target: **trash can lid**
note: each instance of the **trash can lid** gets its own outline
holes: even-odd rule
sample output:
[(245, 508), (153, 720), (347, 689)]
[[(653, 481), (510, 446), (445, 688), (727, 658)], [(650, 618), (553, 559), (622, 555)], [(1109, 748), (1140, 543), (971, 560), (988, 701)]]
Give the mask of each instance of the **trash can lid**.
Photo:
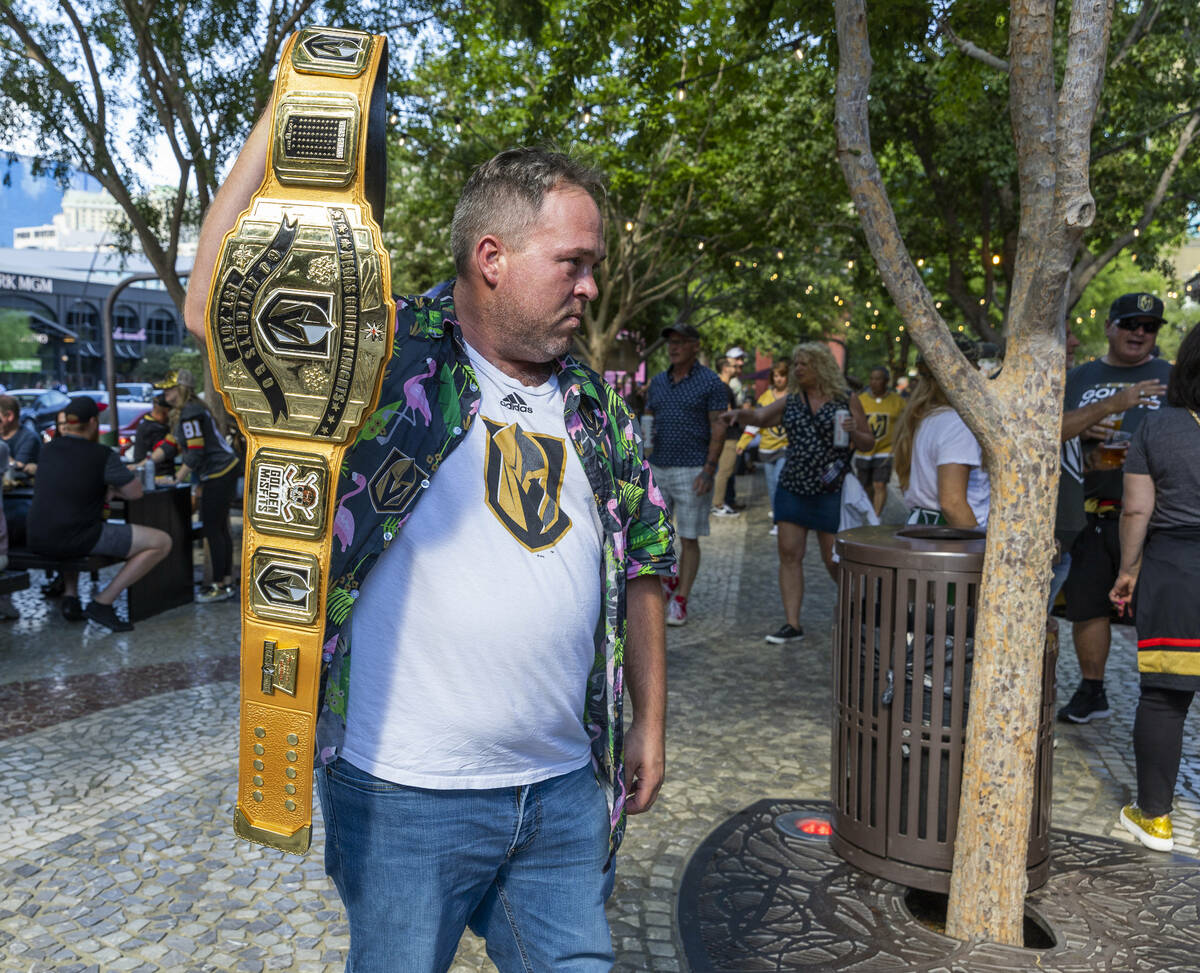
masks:
[(983, 530), (926, 525), (868, 526), (844, 531), (837, 535), (836, 547), (839, 557), (848, 561), (887, 567), (963, 572), (982, 572), (986, 535)]

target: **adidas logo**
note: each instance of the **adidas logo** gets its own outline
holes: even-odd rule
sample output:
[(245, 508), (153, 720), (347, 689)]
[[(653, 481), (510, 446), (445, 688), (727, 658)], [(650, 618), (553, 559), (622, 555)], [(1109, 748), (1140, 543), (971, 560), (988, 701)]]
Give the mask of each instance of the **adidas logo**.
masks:
[(527, 413), (531, 414), (534, 410), (529, 406), (525, 402), (517, 393), (511, 392), (501, 400), (501, 405), (507, 409), (523, 413)]

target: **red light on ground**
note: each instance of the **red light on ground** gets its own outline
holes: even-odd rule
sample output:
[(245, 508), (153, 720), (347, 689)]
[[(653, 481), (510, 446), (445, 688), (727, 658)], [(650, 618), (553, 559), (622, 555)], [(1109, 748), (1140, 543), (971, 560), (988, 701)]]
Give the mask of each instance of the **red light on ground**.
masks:
[(821, 818), (797, 818), (794, 824), (796, 830), (806, 835), (814, 836), (827, 837), (832, 834), (832, 828), (831, 824), (828, 820)]

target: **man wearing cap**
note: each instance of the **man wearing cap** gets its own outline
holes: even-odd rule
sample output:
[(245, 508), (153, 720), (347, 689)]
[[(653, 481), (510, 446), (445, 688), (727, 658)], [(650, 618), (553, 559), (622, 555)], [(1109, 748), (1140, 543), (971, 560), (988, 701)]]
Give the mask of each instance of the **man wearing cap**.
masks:
[(1105, 325), (1109, 351), (1101, 358), (1077, 366), (1067, 373), (1062, 441), (1080, 436), (1087, 524), (1072, 544), (1069, 573), (1064, 587), (1067, 619), (1073, 623), (1073, 638), (1082, 678), (1078, 689), (1058, 714), (1060, 721), (1082, 723), (1111, 716), (1103, 681), (1111, 639), (1110, 606), (1107, 594), (1116, 580), (1120, 562), (1119, 521), (1122, 503), (1124, 450), (1147, 413), (1160, 408), (1171, 365), (1153, 355), (1156, 334), (1164, 321), (1162, 300), (1148, 293), (1129, 293), (1114, 300)]
[[(170, 431), (168, 423), (169, 406), (163, 394), (157, 394), (154, 399), (151, 410), (140, 419), (134, 433), (133, 442), (133, 460), (135, 464), (141, 464), (153, 450), (164, 442)], [(165, 458), (160, 462), (155, 464), (155, 471), (157, 476), (171, 476), (174, 472), (174, 465), (172, 460)]]
[(231, 599), (238, 593), (233, 577), (233, 541), (230, 520), (230, 507), (234, 500), (241, 461), (217, 426), (205, 403), (195, 394), (195, 380), (189, 369), (171, 370), (155, 387), (163, 390), (163, 398), (170, 409), (168, 435), (147, 455), (146, 462), (171, 463), (177, 455), (181, 464), (175, 476), (176, 483), (189, 482), (194, 474), (200, 484), (199, 506), (204, 537), (208, 544), (212, 568), (212, 582), (196, 595), (196, 600), (203, 604)]
[[(0, 394), (0, 439), (6, 446), (8, 458), (3, 471), (16, 484), (27, 484), (36, 474), (41, 441), (34, 429), (21, 421), (19, 402), (12, 396)], [(5, 495), (3, 502), (11, 543), (17, 546), (25, 542), (25, 527), (30, 501), (26, 498)]]
[(141, 482), (121, 461), (115, 450), (98, 442), (99, 408), (89, 396), (73, 398), (58, 416), (58, 435), (42, 448), (27, 529), (27, 545), (34, 553), (47, 557), (67, 559), (97, 554), (126, 559), (114, 578), (81, 611), (77, 587), (77, 571), (64, 571), (65, 592), (62, 602), (62, 614), (71, 621), (87, 617), (115, 631), (130, 631), (134, 626), (117, 615), (113, 604), (119, 593), (146, 574), (171, 551), (171, 537), (164, 531), (146, 526), (108, 523), (103, 519), (103, 506), (110, 492), (132, 501), (144, 495)]
[(700, 537), (709, 535), (710, 496), (727, 430), (719, 417), (727, 408), (729, 391), (715, 372), (698, 363), (699, 333), (692, 325), (680, 324), (663, 329), (671, 368), (653, 377), (649, 387), (643, 425), (653, 476), (671, 511), (680, 543), (677, 579), (666, 582), (669, 593), (666, 624), (683, 626), (687, 617), (687, 601), (700, 564)]

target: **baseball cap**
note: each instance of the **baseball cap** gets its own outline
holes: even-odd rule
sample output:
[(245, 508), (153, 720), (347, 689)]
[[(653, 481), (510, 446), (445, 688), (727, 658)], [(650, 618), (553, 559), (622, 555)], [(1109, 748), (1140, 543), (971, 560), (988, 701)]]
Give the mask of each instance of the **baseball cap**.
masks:
[(154, 383), (154, 387), (160, 389), (168, 389), (180, 385), (195, 389), (195, 380), (190, 370), (185, 368), (170, 370), (160, 382)]
[(1156, 296), (1145, 292), (1135, 292), (1122, 295), (1113, 302), (1108, 313), (1108, 321), (1114, 322), (1131, 317), (1149, 317), (1163, 322), (1164, 303)]
[(741, 348), (737, 346), (734, 346), (727, 350), (725, 357), (730, 358), (746, 358), (746, 352)]
[(88, 396), (77, 396), (70, 399), (69, 403), (62, 411), (66, 420), (75, 423), (83, 423), (99, 416), (99, 409), (95, 400)]
[(675, 324), (662, 329), (660, 335), (665, 339), (670, 337), (670, 335), (675, 334), (687, 339), (698, 340), (700, 336), (698, 331), (694, 326), (687, 324)]

